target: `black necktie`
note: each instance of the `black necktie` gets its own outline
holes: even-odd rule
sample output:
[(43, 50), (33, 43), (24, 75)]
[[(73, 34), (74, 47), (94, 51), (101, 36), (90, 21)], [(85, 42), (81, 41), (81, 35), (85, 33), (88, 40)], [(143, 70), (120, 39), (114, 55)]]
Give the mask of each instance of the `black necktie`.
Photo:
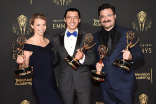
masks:
[(111, 34), (111, 32), (109, 32), (109, 36), (108, 45), (108, 54), (109, 56), (111, 51), (112, 45), (112, 40), (110, 36)]

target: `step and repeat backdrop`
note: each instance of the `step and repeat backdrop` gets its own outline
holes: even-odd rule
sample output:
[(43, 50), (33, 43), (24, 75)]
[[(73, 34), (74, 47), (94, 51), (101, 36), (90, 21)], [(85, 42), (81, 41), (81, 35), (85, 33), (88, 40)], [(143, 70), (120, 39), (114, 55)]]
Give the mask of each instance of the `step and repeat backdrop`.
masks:
[[(29, 20), (34, 13), (40, 13), (44, 14), (47, 18), (48, 22), (48, 30), (45, 36), (47, 38), (52, 39), (52, 36), (62, 31), (66, 28), (63, 18), (66, 9), (73, 7), (79, 9), (82, 17), (80, 26), (78, 27), (82, 30), (93, 34), (101, 29), (101, 25), (98, 16), (98, 7), (104, 3), (109, 3), (117, 8), (116, 9), (117, 20), (116, 23), (117, 25), (133, 29), (139, 39), (139, 43), (145, 58), (144, 61), (134, 65), (135, 71), (135, 75), (138, 83), (134, 91), (134, 104), (156, 104), (156, 81), (156, 65), (155, 67), (156, 61), (156, 16), (155, 12), (156, 8), (156, 1), (152, 0), (0, 0), (0, 78), (0, 104), (37, 104), (34, 94), (32, 90), (32, 74), (16, 78), (14, 72), (18, 67), (16, 62), (17, 52), (12, 48), (11, 43), (12, 41), (18, 48), (17, 38), (20, 36), (24, 36), (28, 38), (32, 36), (29, 25)], [(98, 82), (94, 83), (93, 81), (93, 93), (92, 104), (104, 104), (102, 98), (100, 87)], [(55, 74), (57, 80), (59, 73), (59, 65), (54, 67)]]

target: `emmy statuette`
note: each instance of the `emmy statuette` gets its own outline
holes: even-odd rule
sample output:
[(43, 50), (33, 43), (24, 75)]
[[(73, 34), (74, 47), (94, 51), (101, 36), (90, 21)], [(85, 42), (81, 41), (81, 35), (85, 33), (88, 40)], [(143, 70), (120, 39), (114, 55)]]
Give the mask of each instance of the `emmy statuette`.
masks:
[[(105, 72), (100, 71), (96, 70), (92, 70), (92, 73), (91, 78), (95, 79), (93, 80), (96, 81), (94, 80), (101, 81), (105, 81), (105, 76), (106, 76)], [(102, 64), (102, 61), (105, 57), (107, 53), (106, 46), (102, 45), (101, 44), (98, 48), (99, 53), (100, 57), (100, 59), (99, 63)]]
[[(80, 50), (82, 53), (83, 49), (87, 49), (85, 50), (92, 48), (96, 43), (93, 42), (93, 35), (91, 33), (87, 33), (85, 37), (84, 44), (85, 45), (81, 48), (80, 49)], [(68, 55), (65, 59), (68, 63), (70, 65), (76, 70), (80, 65), (79, 60), (78, 60), (72, 56)]]
[[(128, 49), (133, 47), (138, 43), (139, 39), (134, 43), (133, 43), (136, 38), (135, 33), (133, 31), (129, 31), (126, 33), (127, 43), (125, 50), (128, 51)], [(130, 71), (131, 64), (129, 63), (124, 59), (115, 59), (115, 62), (113, 64), (114, 66), (124, 70), (126, 70)], [(129, 41), (130, 41), (130, 42), (129, 43)]]
[[(22, 49), (24, 48), (24, 45), (26, 41), (27, 40), (25, 36), (19, 36), (17, 39), (17, 43), (19, 44), (19, 48), (17, 48), (15, 44), (13, 43), (15, 42), (11, 42), (11, 44), (14, 50), (16, 50), (19, 55), (23, 56), (24, 54)], [(17, 70), (15, 70), (15, 77), (18, 77), (23, 75), (30, 74), (32, 71), (30, 67), (23, 67), (23, 63), (22, 62)]]

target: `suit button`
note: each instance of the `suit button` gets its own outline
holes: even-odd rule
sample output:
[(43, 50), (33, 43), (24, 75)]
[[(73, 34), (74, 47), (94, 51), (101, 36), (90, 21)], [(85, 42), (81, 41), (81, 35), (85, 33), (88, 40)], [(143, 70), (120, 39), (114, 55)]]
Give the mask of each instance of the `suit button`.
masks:
[(109, 58), (108, 61), (110, 61)]

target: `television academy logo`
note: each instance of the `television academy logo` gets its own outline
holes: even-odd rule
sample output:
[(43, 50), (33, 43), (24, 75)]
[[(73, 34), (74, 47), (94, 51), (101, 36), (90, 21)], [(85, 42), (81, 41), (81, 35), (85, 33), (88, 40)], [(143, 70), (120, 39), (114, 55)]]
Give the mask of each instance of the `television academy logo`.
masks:
[(153, 83), (153, 72), (151, 67), (151, 72), (149, 73), (144, 72), (138, 73), (134, 73), (137, 80), (144, 79), (150, 80), (152, 85)]
[[(27, 25), (28, 19), (26, 16), (22, 15), (21, 14), (18, 18), (17, 16), (17, 22), (13, 23), (12, 27), (13, 31), (13, 33), (17, 35), (18, 37), (17, 38), (21, 36), (25, 36), (30, 34), (31, 30), (30, 31), (30, 27), (31, 26)], [(20, 78), (22, 79), (18, 78), (15, 78), (15, 86), (22, 85), (32, 85), (32, 78)], [(13, 49), (13, 59), (16, 59), (17, 55), (17, 51)], [(20, 103), (23, 104), (29, 104), (31, 103), (27, 103), (29, 102), (25, 100), (22, 102)], [(19, 45), (18, 45), (19, 47), (21, 46)]]
[[(30, 29), (29, 25), (28, 28), (27, 25), (27, 22), (28, 18), (26, 16), (22, 15), (20, 15), (17, 19), (18, 23), (13, 23), (12, 30), (13, 28), (13, 33), (15, 33), (17, 35), (29, 35), (30, 33)], [(27, 27), (27, 30), (26, 31), (26, 27)]]
[[(30, 30), (29, 24), (27, 27), (28, 18), (26, 16), (22, 15), (20, 15), (17, 19), (18, 23), (13, 23), (12, 27), (13, 31), (13, 33), (14, 33), (19, 36), (22, 36), (29, 35), (31, 31)], [(17, 54), (16, 50), (13, 50), (13, 59), (16, 59), (17, 55)]]
[(53, 29), (65, 29), (66, 27), (66, 25), (63, 19), (56, 19), (58, 20), (53, 20)]
[(53, 0), (54, 3), (59, 6), (65, 6), (69, 5), (72, 1), (73, 0)]
[(140, 104), (147, 104), (148, 102), (148, 96), (145, 94), (141, 94), (139, 97)]
[(148, 98), (150, 97), (149, 96), (143, 93), (144, 94), (141, 94), (138, 98), (138, 100), (133, 103), (135, 104), (154, 104), (152, 100)]
[(137, 18), (134, 18), (132, 22), (132, 24), (133, 28), (137, 31), (147, 31), (150, 27), (151, 29), (152, 21), (150, 18), (147, 18), (147, 13), (143, 12), (145, 11), (141, 11), (137, 14)]
[(17, 18), (20, 30), (21, 34), (21, 35), (25, 35), (26, 26), (27, 24), (27, 20), (28, 20), (26, 16), (22, 15)]
[(32, 0), (30, 0), (30, 4), (32, 4)]
[(148, 54), (152, 53), (152, 44), (140, 44), (140, 46), (142, 50), (143, 53), (150, 53)]
[(102, 26), (101, 23), (102, 22), (98, 19), (93, 19), (93, 26)]

